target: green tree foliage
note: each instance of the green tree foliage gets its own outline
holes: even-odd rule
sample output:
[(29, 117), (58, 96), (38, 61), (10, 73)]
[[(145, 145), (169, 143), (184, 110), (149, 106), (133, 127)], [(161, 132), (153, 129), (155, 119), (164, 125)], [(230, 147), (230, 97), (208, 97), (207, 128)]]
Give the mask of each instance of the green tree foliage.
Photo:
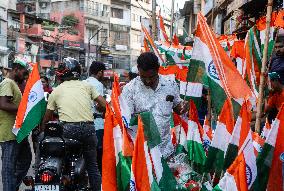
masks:
[(70, 26), (73, 27), (79, 23), (79, 19), (77, 18), (72, 14), (71, 15), (67, 15), (62, 18), (61, 24), (66, 26)]

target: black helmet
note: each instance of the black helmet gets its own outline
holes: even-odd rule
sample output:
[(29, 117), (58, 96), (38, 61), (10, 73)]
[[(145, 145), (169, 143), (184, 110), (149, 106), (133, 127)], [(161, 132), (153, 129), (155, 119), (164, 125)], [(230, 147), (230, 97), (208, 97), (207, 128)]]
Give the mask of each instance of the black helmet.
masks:
[(63, 59), (63, 63), (60, 63), (56, 72), (56, 76), (60, 79), (65, 80), (70, 80), (79, 79), (80, 77), (81, 72), (81, 68), (79, 63), (76, 59), (68, 57)]

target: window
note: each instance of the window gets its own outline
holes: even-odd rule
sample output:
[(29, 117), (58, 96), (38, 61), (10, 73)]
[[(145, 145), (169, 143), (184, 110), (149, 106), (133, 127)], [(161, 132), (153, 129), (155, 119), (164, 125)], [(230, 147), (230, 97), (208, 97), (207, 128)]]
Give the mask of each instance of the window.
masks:
[(111, 24), (110, 27), (111, 27), (110, 30), (113, 31), (121, 31), (126, 32), (130, 30), (130, 28), (126, 26), (114, 24)]
[(138, 43), (142, 42), (141, 41), (141, 35), (134, 34), (133, 37), (133, 42)]
[(108, 17), (108, 6), (107, 5), (103, 5), (103, 10), (102, 14), (103, 16)]
[(135, 21), (135, 14), (130, 15), (132, 16), (132, 19), (130, 20)]
[(94, 9), (95, 15), (100, 16), (99, 13), (99, 7), (100, 5), (97, 1), (94, 6), (95, 11)]
[[(80, 10), (84, 10), (84, 1), (82, 0), (80, 0), (80, 4), (79, 7), (80, 5)], [(88, 1), (87, 4), (89, 3)]]
[(115, 32), (115, 40), (121, 40), (122, 39), (122, 35), (121, 32)]
[(113, 8), (111, 8), (111, 15), (114, 19), (115, 18), (123, 19), (123, 9)]

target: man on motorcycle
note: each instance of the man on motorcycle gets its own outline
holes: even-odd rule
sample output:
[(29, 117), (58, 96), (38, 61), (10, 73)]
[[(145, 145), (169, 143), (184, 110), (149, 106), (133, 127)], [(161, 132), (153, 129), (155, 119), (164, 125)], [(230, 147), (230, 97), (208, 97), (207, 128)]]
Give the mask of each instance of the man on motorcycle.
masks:
[(63, 124), (63, 136), (71, 139), (75, 139), (81, 142), (84, 147), (84, 151), (83, 155), (85, 160), (89, 178), (89, 182), (92, 190), (101, 190), (101, 177), (97, 163), (97, 140), (95, 128), (93, 126), (94, 119), (92, 110), (93, 100), (97, 102), (100, 110), (104, 110), (106, 102), (104, 98), (100, 96), (96, 89), (85, 82), (79, 81), (81, 70), (81, 68), (77, 60), (70, 58), (66, 58), (62, 64), (60, 64), (56, 74), (63, 82), (57, 87), (53, 91), (50, 95), (48, 100), (47, 109), (43, 123), (50, 121), (55, 110), (58, 110), (59, 119)]

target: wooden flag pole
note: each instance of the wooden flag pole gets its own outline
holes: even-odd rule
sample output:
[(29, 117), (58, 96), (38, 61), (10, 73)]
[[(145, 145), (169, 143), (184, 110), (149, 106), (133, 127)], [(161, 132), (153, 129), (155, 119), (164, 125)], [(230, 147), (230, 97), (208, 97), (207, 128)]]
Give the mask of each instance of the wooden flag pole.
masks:
[(268, 58), (267, 59), (268, 53), (268, 47), (270, 30), (271, 16), (272, 12), (273, 0), (268, 0), (267, 9), (266, 20), (266, 24), (265, 41), (263, 54), (262, 63), (261, 73), (260, 77), (259, 96), (258, 100), (256, 118), (255, 131), (259, 134), (260, 134), (260, 130), (262, 111), (262, 107), (264, 98), (263, 97), (264, 92), (265, 78), (264, 76), (266, 72), (267, 68), (267, 66), (266, 66)]

